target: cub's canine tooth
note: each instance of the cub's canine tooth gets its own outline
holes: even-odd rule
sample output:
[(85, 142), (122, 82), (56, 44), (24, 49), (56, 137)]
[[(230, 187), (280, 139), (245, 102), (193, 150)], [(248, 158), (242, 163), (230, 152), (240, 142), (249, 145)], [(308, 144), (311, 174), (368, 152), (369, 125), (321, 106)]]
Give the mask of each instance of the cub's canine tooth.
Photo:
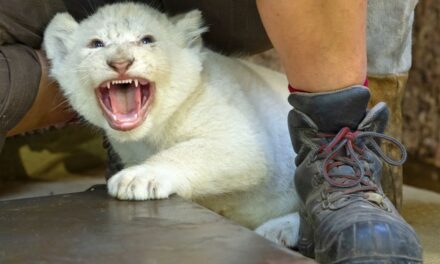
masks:
[(138, 87), (138, 80), (136, 78), (134, 81), (135, 85), (135, 87)]

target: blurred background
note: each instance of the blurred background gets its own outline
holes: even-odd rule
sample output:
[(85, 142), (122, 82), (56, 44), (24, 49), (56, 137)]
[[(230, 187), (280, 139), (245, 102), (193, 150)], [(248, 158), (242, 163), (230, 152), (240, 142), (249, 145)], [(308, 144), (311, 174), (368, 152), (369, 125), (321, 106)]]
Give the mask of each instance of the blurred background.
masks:
[(404, 167), (404, 182), (416, 186), (440, 192), (440, 33), (440, 1), (424, 0), (420, 1), (416, 9), (413, 39), (413, 65), (409, 77), (403, 103), (403, 141), (409, 151), (410, 159)]

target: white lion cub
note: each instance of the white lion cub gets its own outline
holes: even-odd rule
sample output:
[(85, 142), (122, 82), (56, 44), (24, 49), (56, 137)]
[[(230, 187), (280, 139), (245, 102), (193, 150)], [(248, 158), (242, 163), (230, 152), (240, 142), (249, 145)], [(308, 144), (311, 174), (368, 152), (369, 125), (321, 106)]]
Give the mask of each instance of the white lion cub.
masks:
[(51, 74), (59, 83), (65, 95), (75, 110), (91, 123), (103, 129), (108, 136), (113, 147), (126, 167), (108, 181), (108, 194), (123, 200), (142, 200), (166, 198), (174, 194), (193, 200), (218, 213), (251, 228), (257, 228), (257, 232), (275, 241), (290, 245), (296, 244), (299, 220), (297, 213), (298, 201), (293, 182), (294, 168), (294, 153), (291, 146), (286, 122), (289, 109), (287, 102), (286, 79), (280, 74), (239, 59), (226, 57), (202, 47), (200, 35), (207, 30), (202, 25), (201, 12), (195, 11), (171, 18), (145, 5), (129, 3), (104, 6), (93, 15), (78, 24), (68, 13), (57, 14), (46, 30), (44, 44), (48, 57), (52, 62)]

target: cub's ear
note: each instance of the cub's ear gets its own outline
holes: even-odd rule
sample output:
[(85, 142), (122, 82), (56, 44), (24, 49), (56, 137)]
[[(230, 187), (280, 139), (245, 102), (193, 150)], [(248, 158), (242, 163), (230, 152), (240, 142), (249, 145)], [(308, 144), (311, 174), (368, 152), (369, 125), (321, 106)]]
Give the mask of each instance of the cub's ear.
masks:
[(175, 25), (179, 31), (183, 33), (185, 39), (184, 40), (188, 47), (195, 46), (201, 47), (202, 43), (201, 35), (208, 31), (208, 27), (204, 26), (201, 11), (197, 10), (193, 10), (193, 11), (173, 17), (172, 20), (175, 21)]
[(43, 44), (43, 48), (45, 49), (47, 56), (52, 62), (53, 65), (56, 65), (64, 60), (65, 56), (66, 56), (73, 45), (72, 34), (78, 26), (78, 24), (75, 20), (70, 14), (66, 13), (60, 13), (55, 16), (51, 21), (47, 27), (45, 31)]

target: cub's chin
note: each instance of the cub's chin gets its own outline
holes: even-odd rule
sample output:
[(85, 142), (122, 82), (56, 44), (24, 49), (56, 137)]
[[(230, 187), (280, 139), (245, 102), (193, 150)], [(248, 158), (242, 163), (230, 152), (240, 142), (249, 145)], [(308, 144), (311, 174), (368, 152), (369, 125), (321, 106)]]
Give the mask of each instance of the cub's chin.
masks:
[(128, 78), (107, 80), (101, 83), (95, 90), (97, 101), (108, 124), (111, 128), (117, 131), (130, 131), (140, 126), (146, 119), (150, 110), (154, 97), (155, 87), (154, 82), (151, 82), (143, 78), (130, 77)]

